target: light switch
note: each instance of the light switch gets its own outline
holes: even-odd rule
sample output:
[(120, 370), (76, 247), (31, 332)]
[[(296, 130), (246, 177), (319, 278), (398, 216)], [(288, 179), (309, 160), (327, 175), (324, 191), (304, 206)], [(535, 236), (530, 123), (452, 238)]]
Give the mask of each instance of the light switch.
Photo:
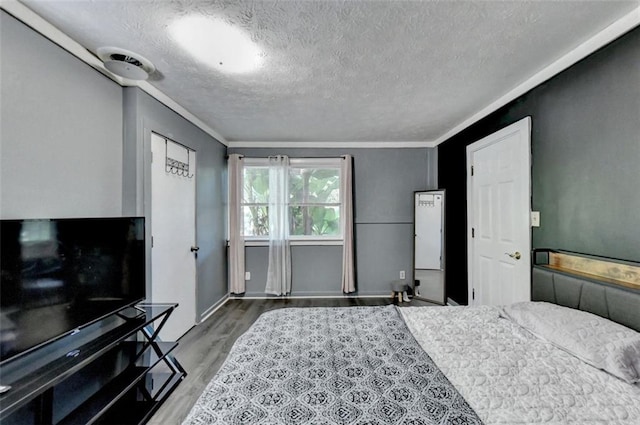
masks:
[(250, 280), (251, 278), (251, 272), (247, 271), (245, 273), (245, 280)]
[(538, 211), (532, 211), (531, 214), (531, 226), (534, 227), (540, 227), (540, 212)]

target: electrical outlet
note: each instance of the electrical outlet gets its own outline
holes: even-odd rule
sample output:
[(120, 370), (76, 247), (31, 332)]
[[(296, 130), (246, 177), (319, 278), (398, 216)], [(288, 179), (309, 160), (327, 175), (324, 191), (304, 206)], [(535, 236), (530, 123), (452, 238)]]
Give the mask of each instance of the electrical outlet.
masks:
[(245, 280), (251, 280), (251, 272), (247, 271), (246, 273), (245, 271)]
[(401, 270), (399, 274), (400, 279), (405, 279), (406, 275), (405, 277), (405, 271), (403, 270)]

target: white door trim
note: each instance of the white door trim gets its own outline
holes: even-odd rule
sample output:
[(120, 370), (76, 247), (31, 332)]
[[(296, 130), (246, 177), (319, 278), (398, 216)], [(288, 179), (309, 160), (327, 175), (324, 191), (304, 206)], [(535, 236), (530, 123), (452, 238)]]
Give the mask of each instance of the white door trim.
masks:
[[(472, 175), (472, 158), (474, 153), (493, 144), (497, 143), (518, 132), (523, 132), (528, 136), (522, 139), (520, 149), (527, 149), (526, 162), (529, 192), (527, 198), (529, 217), (531, 209), (531, 117), (528, 116), (506, 127), (467, 146), (466, 151), (467, 177), (466, 181), (467, 189), (467, 261), (468, 305), (474, 305), (475, 301), (473, 295), (473, 273), (474, 247), (472, 235), (472, 229), (474, 221), (473, 200), (473, 187), (471, 179)], [(531, 237), (530, 218), (527, 234), (528, 235), (524, 252), (522, 252), (523, 258), (527, 263), (530, 263), (531, 247)], [(531, 274), (529, 265), (529, 275)]]

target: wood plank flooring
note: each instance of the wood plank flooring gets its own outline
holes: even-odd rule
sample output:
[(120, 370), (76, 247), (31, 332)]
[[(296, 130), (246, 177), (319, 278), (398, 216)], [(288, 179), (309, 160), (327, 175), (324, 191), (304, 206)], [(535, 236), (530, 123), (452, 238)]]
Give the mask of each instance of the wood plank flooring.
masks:
[[(203, 323), (193, 328), (179, 340), (179, 345), (173, 353), (189, 374), (151, 419), (148, 424), (161, 425), (181, 424), (198, 398), (224, 361), (237, 338), (245, 332), (263, 312), (284, 307), (327, 307), (372, 306), (392, 304), (392, 298), (338, 298), (334, 299), (276, 299), (254, 300), (230, 300)], [(431, 303), (415, 299), (408, 303), (401, 303), (400, 307), (411, 306), (434, 306)]]

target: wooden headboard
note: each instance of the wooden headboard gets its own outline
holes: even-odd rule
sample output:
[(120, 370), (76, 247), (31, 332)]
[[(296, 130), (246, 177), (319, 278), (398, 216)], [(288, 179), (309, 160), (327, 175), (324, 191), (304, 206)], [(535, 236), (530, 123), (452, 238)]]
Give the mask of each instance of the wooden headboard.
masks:
[(609, 319), (640, 332), (640, 264), (631, 263), (560, 251), (546, 250), (534, 250), (532, 277), (532, 301), (545, 301), (590, 312)]

